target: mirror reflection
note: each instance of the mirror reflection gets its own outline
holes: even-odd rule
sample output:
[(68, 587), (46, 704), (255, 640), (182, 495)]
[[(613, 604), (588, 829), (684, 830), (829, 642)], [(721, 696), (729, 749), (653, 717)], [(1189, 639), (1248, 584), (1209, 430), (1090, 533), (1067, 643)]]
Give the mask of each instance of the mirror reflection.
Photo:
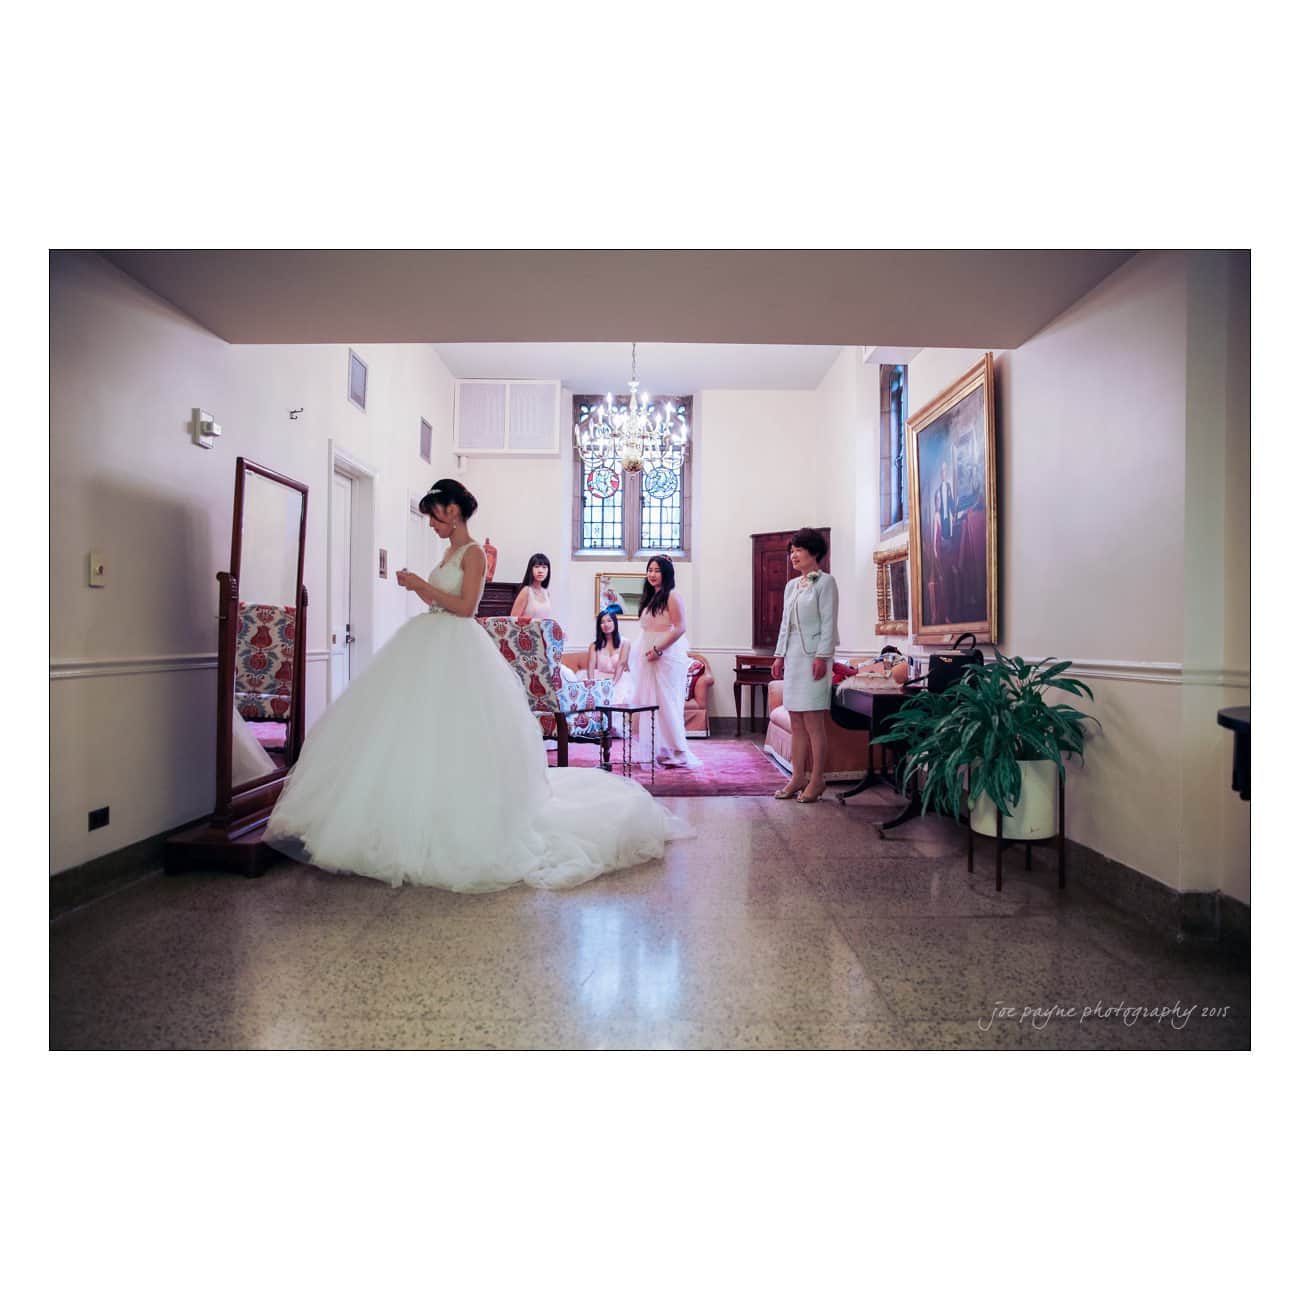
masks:
[(292, 763), (293, 710), (298, 707), (294, 687), (295, 647), (298, 621), (297, 594), (300, 568), (299, 545), (303, 503), (302, 492), (246, 468), (243, 478), (242, 511), (238, 523), (238, 601), (235, 632), (232, 785), (236, 788), (284, 769)]

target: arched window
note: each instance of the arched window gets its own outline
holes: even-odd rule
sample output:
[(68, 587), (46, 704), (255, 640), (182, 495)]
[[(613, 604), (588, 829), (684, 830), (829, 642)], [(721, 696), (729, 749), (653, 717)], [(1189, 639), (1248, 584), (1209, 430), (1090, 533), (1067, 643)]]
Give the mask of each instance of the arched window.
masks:
[[(624, 558), (659, 553), (682, 559), (690, 559), (691, 447), (689, 443), (681, 472), (648, 469), (633, 475), (604, 468), (588, 470), (575, 450), (573, 556), (602, 555)], [(604, 397), (574, 396), (574, 423), (580, 422)], [(692, 399), (688, 396), (667, 399), (690, 427), (692, 443), (695, 435), (691, 419)], [(615, 399), (617, 404), (626, 404), (625, 397)]]

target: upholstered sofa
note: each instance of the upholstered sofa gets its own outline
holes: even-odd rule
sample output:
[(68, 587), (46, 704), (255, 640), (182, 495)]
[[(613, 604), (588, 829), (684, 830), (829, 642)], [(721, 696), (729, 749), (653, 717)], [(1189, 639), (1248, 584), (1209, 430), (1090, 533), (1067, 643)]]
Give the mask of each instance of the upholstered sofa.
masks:
[[(707, 660), (703, 655), (692, 652), (691, 659), (700, 666), (688, 681), (689, 692), (685, 704), (685, 716), (686, 736), (691, 739), (707, 738), (710, 734), (708, 703), (708, 690), (715, 680)], [(581, 676), (585, 676), (589, 653), (585, 650), (566, 651), (562, 657), (563, 663)]]
[[(828, 715), (826, 723), (828, 746), (826, 776), (827, 780), (855, 780), (861, 777), (876, 758), (871, 749), (872, 735), (866, 731), (850, 731), (833, 722)], [(783, 704), (784, 681), (773, 681), (769, 687), (769, 716), (764, 749), (789, 770), (792, 757), (792, 739), (789, 712)], [(871, 660), (849, 661), (852, 667), (859, 668)]]
[(612, 703), (612, 684), (608, 681), (564, 681), (560, 670), (565, 632), (553, 619), (515, 619), (497, 616), (477, 619), (515, 671), (528, 697), (531, 711), (537, 719), (543, 738), (556, 741), (557, 766), (568, 766), (568, 747), (571, 742), (600, 744), (602, 767), (610, 768), (610, 742), (609, 717), (599, 709)]

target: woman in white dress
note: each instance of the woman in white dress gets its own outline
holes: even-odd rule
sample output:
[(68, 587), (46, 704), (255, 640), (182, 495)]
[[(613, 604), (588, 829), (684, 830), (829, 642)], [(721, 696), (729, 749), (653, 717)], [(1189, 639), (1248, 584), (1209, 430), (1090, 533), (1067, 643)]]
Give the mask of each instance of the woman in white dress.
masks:
[(311, 730), (268, 823), (266, 840), (278, 849), (326, 870), (467, 892), (495, 891), (522, 882), (544, 889), (574, 886), (615, 869), (663, 856), (665, 841), (691, 832), (638, 784), (594, 768), (548, 769), (540, 731), (515, 673), (474, 616), (482, 592), (486, 557), (465, 526), (477, 506), (474, 498), (457, 480), (439, 480), (419, 504), (437, 534), (452, 544), (427, 581), (403, 569), (397, 581), (430, 605), (428, 613), (408, 620)]
[[(685, 733), (685, 703), (689, 656), (684, 605), (675, 589), (675, 572), (670, 558), (661, 554), (649, 559), (640, 605), (640, 637), (630, 656), (632, 679), (631, 701), (635, 706), (659, 705), (655, 720), (657, 759), (666, 767), (698, 768), (702, 763), (687, 744)], [(644, 715), (640, 715), (638, 745), (643, 753), (648, 746), (649, 726)]]
[(535, 553), (530, 559), (525, 571), (524, 582), (513, 603), (510, 618), (552, 618), (553, 614), (548, 591), (550, 579), (550, 561), (544, 553)]
[(782, 623), (772, 669), (773, 680), (785, 680), (783, 702), (791, 719), (792, 769), (789, 782), (773, 796), (778, 799), (795, 799), (802, 804), (817, 802), (824, 791), (828, 742), (826, 727), (833, 677), (831, 667), (837, 636), (838, 595), (834, 578), (819, 567), (828, 550), (824, 538), (814, 529), (800, 529), (789, 542), (790, 562), (797, 575), (785, 587)]

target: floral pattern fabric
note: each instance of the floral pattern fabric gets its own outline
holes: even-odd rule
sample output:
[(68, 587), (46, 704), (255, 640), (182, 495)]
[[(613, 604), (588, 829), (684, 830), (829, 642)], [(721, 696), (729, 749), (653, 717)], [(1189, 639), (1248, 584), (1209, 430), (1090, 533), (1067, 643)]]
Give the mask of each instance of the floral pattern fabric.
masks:
[(290, 713), (296, 628), (296, 607), (240, 603), (235, 656), (235, 705), (246, 720), (286, 720)]
[(554, 619), (514, 619), (506, 617), (489, 617), (477, 620), (515, 671), (528, 696), (531, 711), (537, 718), (544, 738), (553, 739), (557, 733), (556, 714), (566, 714), (570, 738), (596, 739), (604, 735), (608, 716), (596, 710), (612, 702), (612, 682), (608, 680), (564, 681), (560, 668), (564, 647), (564, 631)]

